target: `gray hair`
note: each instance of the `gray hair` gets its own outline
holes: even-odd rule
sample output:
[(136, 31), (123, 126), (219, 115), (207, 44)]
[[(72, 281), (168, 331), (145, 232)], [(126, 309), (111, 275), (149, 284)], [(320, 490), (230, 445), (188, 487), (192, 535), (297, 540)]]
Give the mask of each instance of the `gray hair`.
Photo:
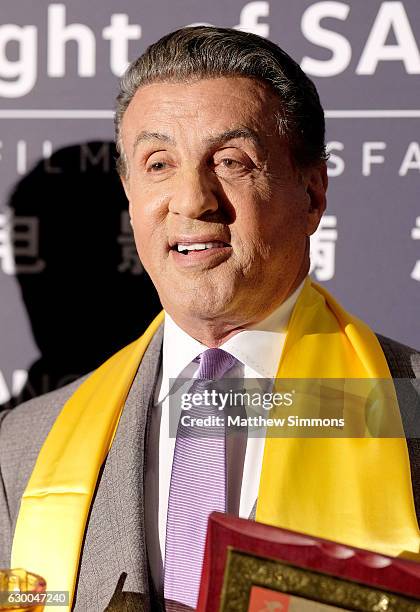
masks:
[(147, 48), (145, 52), (129, 66), (121, 80), (115, 115), (115, 127), (116, 145), (118, 154), (117, 165), (118, 172), (124, 177), (128, 177), (128, 167), (121, 136), (121, 123), (126, 110), (139, 87), (156, 82), (189, 82), (200, 79), (233, 76), (243, 76), (267, 82), (279, 97), (278, 125), (280, 134), (287, 137), (295, 163), (302, 168), (325, 161), (327, 157), (325, 149), (325, 126), (324, 115), (316, 88), (294, 60), (276, 44), (254, 34), (226, 28), (199, 26), (183, 28), (168, 34)]

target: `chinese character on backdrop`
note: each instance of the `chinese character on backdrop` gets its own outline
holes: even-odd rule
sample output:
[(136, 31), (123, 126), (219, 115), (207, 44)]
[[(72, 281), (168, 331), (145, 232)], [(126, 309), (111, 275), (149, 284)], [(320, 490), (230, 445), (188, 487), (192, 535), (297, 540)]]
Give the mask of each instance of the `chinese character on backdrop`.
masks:
[(322, 218), (319, 226), (316, 232), (311, 236), (310, 257), (311, 264), (310, 269), (310, 273), (314, 273), (317, 280), (322, 281), (330, 280), (334, 277), (335, 269), (335, 244), (337, 240), (337, 217), (334, 215), (327, 215)]

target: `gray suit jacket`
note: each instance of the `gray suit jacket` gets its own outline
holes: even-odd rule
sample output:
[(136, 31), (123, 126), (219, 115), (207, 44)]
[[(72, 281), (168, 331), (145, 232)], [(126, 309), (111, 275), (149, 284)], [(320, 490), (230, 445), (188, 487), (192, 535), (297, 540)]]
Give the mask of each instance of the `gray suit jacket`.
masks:
[[(143, 495), (146, 444), (155, 442), (147, 437), (148, 414), (152, 403), (160, 366), (163, 328), (161, 327), (152, 340), (143, 358), (127, 398), (114, 441), (100, 474), (85, 534), (74, 607), (77, 612), (113, 610), (154, 610), (160, 605), (151, 585), (145, 546), (145, 529)], [(63, 388), (32, 400), (0, 415), (0, 567), (9, 567), (12, 540), (21, 498), (41, 447), (51, 427), (65, 402), (86, 377), (84, 377)], [(386, 338), (378, 336), (394, 378), (420, 378), (420, 353)], [(408, 444), (417, 517), (420, 523), (420, 441), (411, 439)], [(403, 413), (404, 423), (410, 425), (417, 420), (420, 392), (413, 381), (413, 393), (408, 395), (405, 386), (399, 398), (407, 408)]]

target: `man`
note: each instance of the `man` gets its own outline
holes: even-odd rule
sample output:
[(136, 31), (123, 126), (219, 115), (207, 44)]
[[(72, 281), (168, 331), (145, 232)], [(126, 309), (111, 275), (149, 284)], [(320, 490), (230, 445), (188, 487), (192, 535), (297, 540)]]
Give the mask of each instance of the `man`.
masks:
[(416, 351), (375, 335), (365, 325), (344, 311), (327, 292), (309, 281), (309, 241), (325, 209), (327, 181), (323, 112), (314, 86), (289, 56), (272, 43), (250, 34), (220, 28), (194, 27), (171, 33), (150, 47), (128, 70), (121, 84), (116, 115), (116, 137), (120, 154), (119, 165), (139, 255), (157, 288), (164, 310), (144, 334), (91, 375), (66, 388), (22, 405), (4, 417), (1, 436), (1, 473), (2, 564), (8, 564), (13, 540), (12, 565), (20, 564), (46, 577), (50, 588), (69, 590), (75, 610), (116, 609), (142, 593), (145, 607), (165, 597), (195, 608), (206, 520), (211, 509), (220, 509), (265, 522), (395, 555), (419, 552), (419, 452), (414, 442), (401, 439), (251, 439), (230, 443), (224, 437), (188, 439), (178, 427), (176, 440), (169, 435), (169, 393), (180, 378), (195, 378), (192, 389), (203, 379), (236, 378), (382, 378), (419, 375), (419, 356)]

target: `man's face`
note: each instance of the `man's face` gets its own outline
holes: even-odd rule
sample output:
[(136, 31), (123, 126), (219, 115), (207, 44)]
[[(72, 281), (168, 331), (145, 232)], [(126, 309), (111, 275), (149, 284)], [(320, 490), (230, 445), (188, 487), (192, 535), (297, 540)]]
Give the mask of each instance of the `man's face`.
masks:
[(315, 231), (325, 206), (326, 175), (324, 165), (301, 173), (293, 163), (287, 140), (279, 135), (275, 113), (279, 111), (279, 99), (265, 83), (242, 77), (224, 77), (185, 83), (156, 83), (139, 88), (126, 111), (122, 123), (122, 138), (128, 164), (128, 177), (124, 182), (139, 256), (156, 287), (165, 310), (183, 327), (187, 320), (224, 321), (226, 325), (240, 326), (259, 321), (285, 300), (306, 275), (308, 267), (308, 236)]

